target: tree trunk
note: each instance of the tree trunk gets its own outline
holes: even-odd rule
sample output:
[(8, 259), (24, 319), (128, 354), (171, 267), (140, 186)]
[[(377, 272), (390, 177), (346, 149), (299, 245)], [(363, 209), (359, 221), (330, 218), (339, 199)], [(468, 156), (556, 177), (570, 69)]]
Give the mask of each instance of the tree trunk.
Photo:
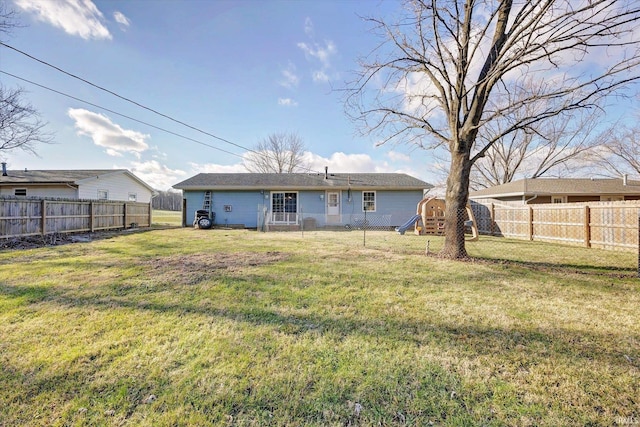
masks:
[(465, 242), (464, 223), (466, 219), (466, 206), (468, 202), (470, 172), (472, 164), (468, 152), (460, 152), (453, 150), (451, 158), (451, 165), (447, 181), (447, 185), (445, 203), (445, 241), (444, 246), (439, 255), (444, 258), (455, 259), (462, 259), (468, 257), (465, 246)]

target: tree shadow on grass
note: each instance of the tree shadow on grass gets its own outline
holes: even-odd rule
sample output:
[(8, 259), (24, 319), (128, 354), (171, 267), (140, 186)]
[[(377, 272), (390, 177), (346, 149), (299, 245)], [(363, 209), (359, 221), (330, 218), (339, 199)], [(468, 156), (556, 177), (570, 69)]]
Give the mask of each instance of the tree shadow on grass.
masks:
[[(293, 307), (285, 301), (261, 300), (259, 293), (249, 296), (238, 290), (238, 300), (227, 306), (221, 306), (210, 300), (194, 300), (193, 291), (187, 287), (177, 287), (166, 284), (147, 288), (139, 286), (117, 286), (118, 293), (112, 284), (100, 285), (89, 294), (81, 294), (72, 290), (53, 287), (0, 284), (0, 295), (19, 300), (19, 305), (27, 307), (41, 302), (52, 303), (63, 307), (108, 310), (118, 309), (183, 315), (192, 314), (217, 319), (223, 319), (249, 325), (271, 328), (275, 331), (291, 335), (308, 334), (330, 334), (336, 337), (361, 336), (382, 340), (407, 342), (417, 346), (431, 346), (446, 347), (460, 354), (474, 357), (500, 353), (510, 358), (509, 353), (528, 353), (527, 358), (533, 358), (537, 352), (542, 357), (560, 357), (578, 363), (582, 360), (590, 363), (595, 360), (608, 365), (626, 369), (633, 366), (640, 368), (640, 354), (628, 355), (610, 346), (602, 347), (598, 343), (612, 339), (609, 335), (592, 332), (577, 332), (559, 327), (546, 330), (531, 328), (508, 328), (477, 323), (440, 320), (436, 322), (380, 314), (374, 318), (361, 315), (321, 314)], [(242, 276), (234, 275), (221, 278), (238, 289), (253, 289), (257, 279), (250, 275)], [(620, 331), (628, 342), (640, 342), (640, 334)], [(162, 301), (167, 291), (173, 294), (172, 301)], [(323, 309), (322, 303), (313, 302), (318, 308)]]
[(538, 271), (549, 272), (558, 272), (564, 274), (577, 274), (603, 276), (615, 278), (633, 278), (638, 277), (638, 270), (634, 267), (605, 266), (601, 265), (590, 265), (566, 263), (523, 261), (504, 258), (477, 256), (472, 258), (473, 261), (488, 264), (510, 265)]

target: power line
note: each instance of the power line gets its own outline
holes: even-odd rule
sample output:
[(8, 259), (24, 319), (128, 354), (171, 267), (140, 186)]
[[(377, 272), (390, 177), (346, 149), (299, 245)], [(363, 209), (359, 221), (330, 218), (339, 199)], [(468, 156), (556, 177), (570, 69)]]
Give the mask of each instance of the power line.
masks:
[[(264, 156), (271, 157), (266, 153), (261, 153), (254, 150), (235, 143), (174, 118), (142, 104), (103, 87), (83, 78), (62, 69), (48, 62), (35, 57), (21, 50), (0, 41), (0, 46), (4, 46), (33, 60), (56, 70), (64, 74), (110, 94), (160, 116), (208, 136), (241, 149), (255, 154), (259, 156)], [(227, 153), (237, 156), (242, 157), (238, 155), (193, 139), (175, 133), (141, 121), (80, 99), (76, 98), (72, 96), (38, 84), (2, 71), (0, 71), (15, 78), (22, 80), (43, 88), (94, 106), (121, 116), (169, 133), (218, 150)], [(294, 166), (304, 170), (310, 173), (312, 168), (304, 168), (300, 166)], [(313, 172), (320, 173), (318, 170)]]
[(215, 135), (167, 115), (121, 95), (115, 92), (93, 83), (83, 78), (66, 71), (58, 67), (7, 44), (0, 41), (0, 45), (13, 50), (27, 57), (73, 78), (81, 81), (89, 85), (133, 104), (139, 107), (154, 113), (196, 131), (211, 137), (247, 151), (254, 151), (250, 149)]
[(58, 94), (86, 104), (125, 118), (145, 125), (170, 134), (196, 143), (237, 157), (243, 158), (243, 156), (217, 147), (211, 145), (206, 143), (177, 133), (143, 121), (126, 115), (90, 102), (40, 84), (4, 71), (0, 70), (0, 73), (10, 76), (14, 78), (31, 84)]

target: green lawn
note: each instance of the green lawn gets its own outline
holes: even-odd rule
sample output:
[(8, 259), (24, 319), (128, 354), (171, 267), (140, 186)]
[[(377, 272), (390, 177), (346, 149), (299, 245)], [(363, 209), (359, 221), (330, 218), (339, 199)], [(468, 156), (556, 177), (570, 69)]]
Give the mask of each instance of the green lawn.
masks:
[(173, 211), (159, 210), (153, 209), (152, 223), (155, 225), (161, 225), (182, 226), (182, 211)]
[[(0, 251), (0, 425), (280, 426), (463, 425), (516, 426), (637, 425), (640, 419), (640, 282), (635, 273), (636, 255), (489, 238), (467, 244), (470, 254), (484, 259), (468, 263), (447, 261), (425, 256), (426, 237), (385, 232), (366, 232), (347, 232), (261, 233), (253, 231), (176, 229), (143, 232), (90, 242), (20, 251)], [(436, 251), (443, 241), (432, 236), (429, 248)]]

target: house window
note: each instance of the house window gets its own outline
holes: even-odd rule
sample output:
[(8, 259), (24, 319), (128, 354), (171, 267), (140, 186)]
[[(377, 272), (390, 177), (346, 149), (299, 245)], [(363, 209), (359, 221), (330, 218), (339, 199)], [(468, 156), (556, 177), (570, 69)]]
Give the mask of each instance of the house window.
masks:
[(552, 203), (556, 204), (561, 203), (565, 203), (565, 196), (552, 196)]
[(135, 193), (129, 193), (128, 196), (128, 201), (135, 202), (137, 201), (137, 194)]
[(374, 191), (364, 191), (362, 194), (362, 201), (363, 211), (376, 211), (376, 192)]
[(97, 199), (100, 200), (108, 200), (109, 198), (108, 190), (99, 190), (101, 189), (97, 190)]
[(297, 198), (298, 194), (294, 192), (273, 192), (271, 195), (271, 209), (273, 222), (297, 223)]
[(27, 189), (25, 188), (23, 189), (15, 189), (14, 191), (14, 195), (17, 196), (26, 196), (27, 194)]

